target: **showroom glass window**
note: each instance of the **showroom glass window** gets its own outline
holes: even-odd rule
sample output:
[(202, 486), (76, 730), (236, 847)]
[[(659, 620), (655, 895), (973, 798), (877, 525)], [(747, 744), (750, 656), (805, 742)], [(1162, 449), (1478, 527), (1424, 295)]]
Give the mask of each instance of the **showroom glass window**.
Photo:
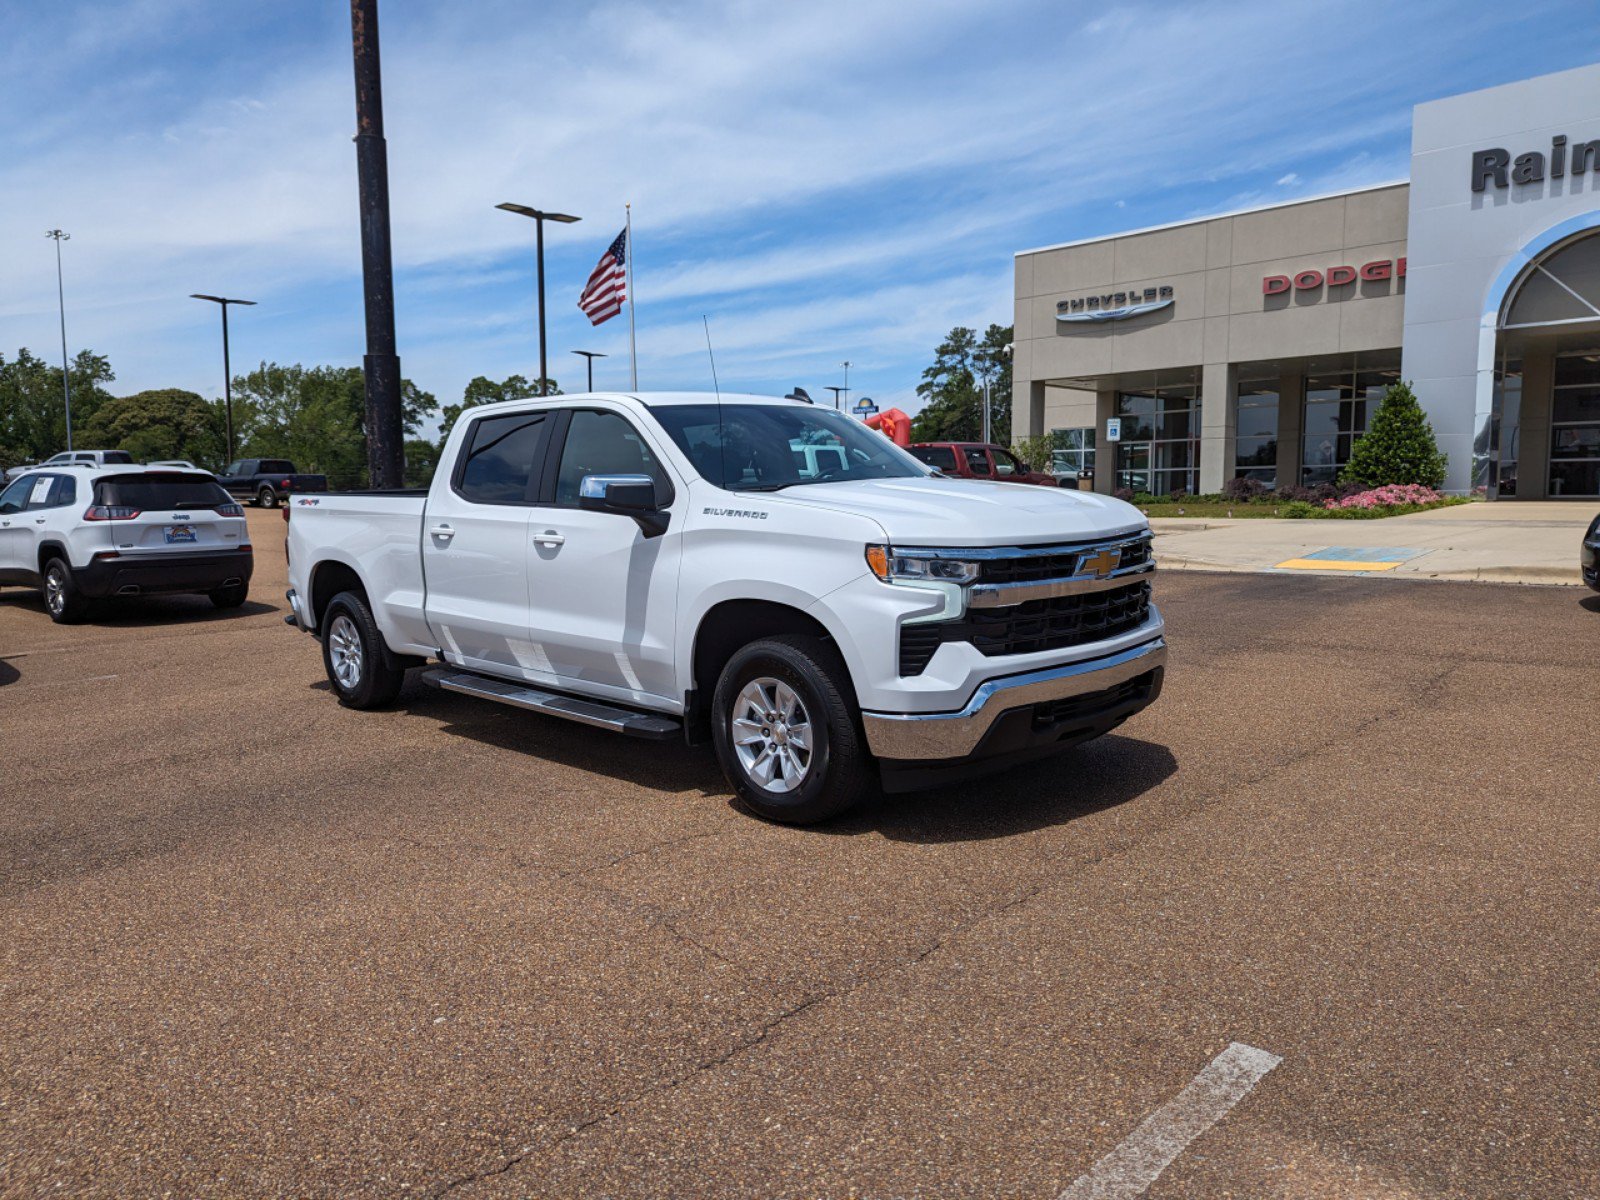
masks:
[(1050, 434), (1052, 445), (1049, 471), (1059, 478), (1077, 479), (1083, 473), (1093, 474), (1095, 467), (1096, 445), (1096, 429), (1092, 427), (1051, 430)]
[(1236, 402), (1236, 445), (1235, 478), (1252, 478), (1271, 488), (1276, 487), (1277, 469), (1279, 395), (1279, 379), (1275, 376), (1265, 380), (1239, 380)]
[(1366, 432), (1388, 386), (1399, 380), (1398, 369), (1353, 369), (1306, 375), (1305, 392), (1302, 482), (1307, 485), (1336, 482), (1340, 471), (1348, 462), (1354, 442)]
[(1181, 491), (1197, 493), (1199, 485), (1201, 410), (1198, 384), (1191, 382), (1117, 394), (1117, 410), (1123, 421), (1122, 440), (1118, 446), (1116, 487), (1159, 495)]
[(1555, 361), (1551, 414), (1551, 437), (1549, 494), (1552, 498), (1571, 496), (1600, 496), (1600, 352), (1559, 355)]

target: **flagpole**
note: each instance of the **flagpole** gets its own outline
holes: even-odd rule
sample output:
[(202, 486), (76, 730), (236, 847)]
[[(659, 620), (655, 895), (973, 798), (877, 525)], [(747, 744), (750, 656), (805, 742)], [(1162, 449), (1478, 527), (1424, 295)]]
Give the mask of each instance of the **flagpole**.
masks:
[(626, 260), (629, 318), (630, 362), (631, 390), (638, 391), (636, 344), (635, 335), (635, 299), (633, 263), (634, 259), (634, 242), (631, 232), (631, 202), (625, 206), (626, 216), (625, 220), (626, 238)]

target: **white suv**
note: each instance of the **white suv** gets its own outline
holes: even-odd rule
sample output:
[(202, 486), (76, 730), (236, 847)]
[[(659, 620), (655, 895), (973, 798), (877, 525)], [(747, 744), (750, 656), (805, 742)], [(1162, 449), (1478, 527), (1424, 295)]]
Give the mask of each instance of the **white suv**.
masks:
[(40, 587), (50, 617), (59, 624), (81, 621), (96, 598), (159, 593), (204, 593), (220, 608), (237, 608), (246, 601), (254, 556), (242, 508), (207, 473), (161, 470), (126, 465), (92, 466), (37, 467), (0, 491), (0, 583)]

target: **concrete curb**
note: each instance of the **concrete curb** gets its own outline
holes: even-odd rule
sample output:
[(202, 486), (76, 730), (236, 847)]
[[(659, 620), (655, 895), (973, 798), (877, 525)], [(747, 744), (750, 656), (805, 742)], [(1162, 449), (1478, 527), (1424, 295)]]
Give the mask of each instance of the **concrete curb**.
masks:
[(1158, 556), (1158, 570), (1198, 571), (1203, 573), (1288, 574), (1315, 576), (1322, 578), (1338, 577), (1377, 578), (1418, 581), (1468, 582), (1525, 586), (1584, 587), (1580, 573), (1575, 569), (1543, 567), (1489, 567), (1458, 571), (1446, 570), (1429, 572), (1400, 570), (1359, 574), (1343, 571), (1316, 571), (1302, 570), (1278, 572), (1271, 567), (1216, 563), (1178, 557), (1169, 553)]

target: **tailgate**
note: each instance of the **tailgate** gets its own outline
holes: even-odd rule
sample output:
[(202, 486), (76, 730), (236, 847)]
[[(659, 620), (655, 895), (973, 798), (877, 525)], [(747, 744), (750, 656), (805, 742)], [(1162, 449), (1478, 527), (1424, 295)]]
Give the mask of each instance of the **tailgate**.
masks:
[(234, 550), (249, 543), (246, 521), (236, 503), (212, 478), (207, 475), (153, 472), (120, 474), (96, 480), (94, 505), (85, 516), (89, 521), (105, 521), (115, 547), (121, 551), (160, 554), (200, 554)]

